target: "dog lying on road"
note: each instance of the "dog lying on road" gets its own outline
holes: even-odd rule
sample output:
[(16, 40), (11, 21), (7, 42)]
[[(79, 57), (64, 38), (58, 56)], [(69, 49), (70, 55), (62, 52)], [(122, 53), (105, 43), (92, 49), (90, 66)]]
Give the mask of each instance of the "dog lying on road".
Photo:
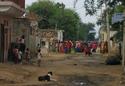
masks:
[(53, 73), (52, 72), (48, 72), (48, 74), (43, 76), (40, 76), (38, 77), (38, 81), (55, 81), (57, 80), (53, 79), (52, 78)]

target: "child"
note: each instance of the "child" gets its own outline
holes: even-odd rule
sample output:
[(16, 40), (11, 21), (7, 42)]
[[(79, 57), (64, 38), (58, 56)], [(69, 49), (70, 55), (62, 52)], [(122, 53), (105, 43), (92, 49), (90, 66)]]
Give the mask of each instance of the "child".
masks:
[(25, 52), (25, 57), (26, 63), (29, 63), (30, 59), (30, 52), (28, 47)]
[(91, 50), (91, 48), (87, 46), (84, 48), (85, 56), (89, 55), (88, 56), (92, 55)]
[(40, 67), (42, 54), (41, 54), (40, 50), (41, 51), (39, 48), (37, 55), (37, 63), (39, 67)]
[(22, 63), (22, 52), (20, 50), (18, 54), (19, 62)]
[(18, 57), (19, 53), (19, 50), (17, 46), (15, 46), (14, 50), (13, 48), (14, 60), (15, 64), (18, 64), (19, 62), (19, 55)]

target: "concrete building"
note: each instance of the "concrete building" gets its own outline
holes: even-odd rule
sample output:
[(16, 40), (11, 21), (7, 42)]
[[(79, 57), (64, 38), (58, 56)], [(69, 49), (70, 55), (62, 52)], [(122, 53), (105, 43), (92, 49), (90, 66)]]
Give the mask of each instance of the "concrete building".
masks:
[(19, 17), (23, 15), (25, 11), (24, 12), (25, 4), (25, 0), (0, 0), (0, 62), (6, 62), (8, 58), (7, 59), (8, 55), (8, 50), (10, 46), (10, 44), (15, 33), (13, 33), (14, 19)]
[(99, 31), (99, 41), (107, 41), (107, 33), (105, 28), (103, 27), (105, 26), (102, 26)]
[[(110, 31), (110, 45), (111, 49), (109, 50), (113, 53), (116, 53), (118, 50), (118, 45), (114, 37), (115, 34), (117, 34), (117, 31)], [(99, 33), (99, 41), (102, 42), (106, 42), (107, 40), (107, 32), (105, 27), (101, 27)]]
[[(100, 39), (98, 40), (103, 41), (107, 41), (107, 32), (105, 27), (101, 27), (99, 31), (99, 32)], [(110, 38), (112, 38), (117, 32), (118, 31), (110, 31)]]

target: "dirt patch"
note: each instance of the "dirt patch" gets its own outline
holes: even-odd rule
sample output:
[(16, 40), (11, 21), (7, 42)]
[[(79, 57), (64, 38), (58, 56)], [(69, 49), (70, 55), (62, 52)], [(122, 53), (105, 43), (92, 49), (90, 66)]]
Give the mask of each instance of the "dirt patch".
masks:
[[(12, 64), (13, 65), (7, 64), (0, 64), (0, 86), (119, 86), (120, 79), (121, 67), (120, 65), (110, 66), (106, 66), (108, 65), (100, 64), (103, 62), (102, 57), (100, 58), (99, 56), (85, 57), (83, 57), (82, 53), (80, 56), (79, 54), (73, 55), (66, 55), (60, 54), (62, 55), (53, 55), (52, 57), (48, 57), (44, 58), (43, 59), (41, 66), (42, 67), (37, 67), (35, 63), (35, 65), (25, 64), (18, 65)], [(38, 76), (43, 75), (45, 75), (48, 71), (52, 71), (54, 75), (53, 76), (52, 78), (56, 79), (58, 81), (44, 82), (39, 82), (38, 80)]]
[(85, 75), (81, 76), (77, 75), (61, 75), (60, 81), (62, 82), (60, 83), (65, 83), (64, 86), (106, 86), (103, 84), (111, 82), (115, 80), (115, 77), (109, 76), (111, 75), (103, 74), (97, 74), (99, 75), (95, 74), (91, 74), (89, 75)]

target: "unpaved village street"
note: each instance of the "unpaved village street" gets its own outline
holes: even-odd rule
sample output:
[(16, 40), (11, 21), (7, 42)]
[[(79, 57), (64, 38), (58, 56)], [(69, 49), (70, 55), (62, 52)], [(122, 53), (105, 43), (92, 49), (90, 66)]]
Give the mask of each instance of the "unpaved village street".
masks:
[[(107, 59), (103, 56), (98, 54), (95, 54), (89, 57), (87, 55), (86, 57), (82, 54), (51, 54), (47, 57), (44, 57), (40, 68), (35, 63), (28, 65), (24, 64), (20, 64), (16, 65), (11, 63), (1, 64), (0, 65), (0, 86), (125, 86), (124, 84), (122, 85), (120, 81), (121, 81), (122, 68), (121, 65), (106, 65), (104, 64), (104, 60)], [(57, 80), (57, 81), (44, 82), (39, 82), (38, 80), (38, 76), (47, 74), (48, 71), (52, 71), (53, 73), (52, 79), (53, 78)]]

